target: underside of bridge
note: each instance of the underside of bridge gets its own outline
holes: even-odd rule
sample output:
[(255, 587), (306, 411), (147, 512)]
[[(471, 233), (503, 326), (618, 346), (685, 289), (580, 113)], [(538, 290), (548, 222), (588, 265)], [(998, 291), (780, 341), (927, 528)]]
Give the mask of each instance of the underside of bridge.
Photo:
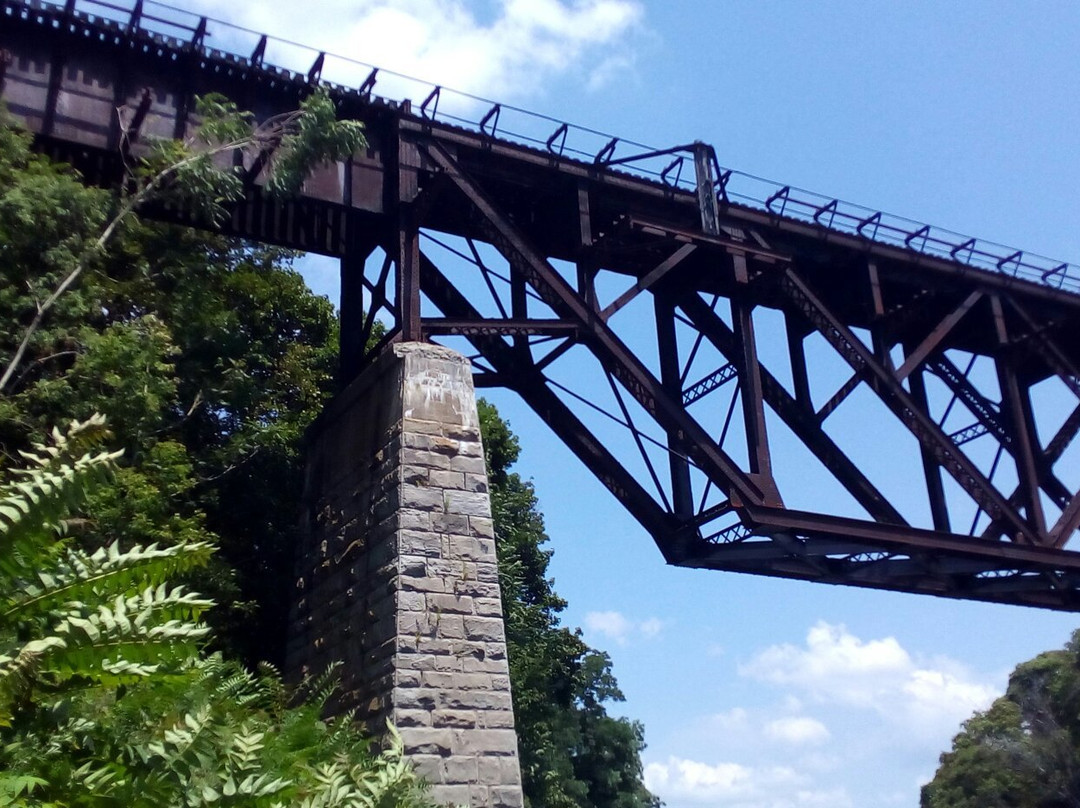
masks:
[[(1080, 523), (1080, 464), (1070, 449), (1080, 427), (1080, 287), (1071, 267), (1035, 264), (1023, 254), (912, 225), (779, 188), (759, 205), (740, 201), (710, 147), (697, 143), (672, 149), (620, 152), (614, 139), (587, 160), (566, 150), (567, 126), (529, 144), (500, 136), (497, 104), (470, 128), (436, 115), (441, 92), (435, 87), (420, 106), (386, 101), (372, 94), (374, 75), (358, 89), (329, 85), (341, 115), (365, 121), (369, 143), (366, 153), (314, 172), (301, 198), (284, 204), (263, 199), (258, 165), (250, 173), (248, 195), (224, 230), (234, 235), (341, 258), (342, 380), (350, 381), (373, 360), (363, 349), (380, 322), (387, 330), (381, 344), (433, 340), (472, 355), (476, 386), (513, 389), (644, 527), (670, 564), (1080, 611), (1080, 554), (1069, 548)], [(63, 6), (2, 0), (3, 99), (48, 151), (71, 161), (92, 181), (114, 182), (120, 173), (117, 108), (127, 109), (138, 137), (171, 137), (186, 130), (194, 95), (220, 91), (263, 117), (292, 108), (321, 81), (322, 54), (306, 74), (268, 68), (258, 47), (242, 57), (205, 47), (197, 18), (163, 36), (143, 19), (111, 20), (87, 16), (82, 3)], [(175, 209), (159, 215), (197, 225)]]

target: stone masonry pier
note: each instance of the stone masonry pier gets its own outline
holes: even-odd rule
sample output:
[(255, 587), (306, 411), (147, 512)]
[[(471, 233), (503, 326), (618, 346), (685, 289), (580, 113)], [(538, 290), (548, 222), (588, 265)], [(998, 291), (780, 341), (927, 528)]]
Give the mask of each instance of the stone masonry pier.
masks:
[(352, 710), (377, 735), (390, 719), (401, 732), (408, 756), (433, 786), (436, 802), (512, 808), (523, 805), (487, 478), (469, 362), (454, 351), (424, 343), (394, 345), (332, 402), (314, 428), (308, 457), (306, 530), (300, 551), (287, 657), (289, 678), (319, 673), (337, 659), (343, 663), (338, 711)]

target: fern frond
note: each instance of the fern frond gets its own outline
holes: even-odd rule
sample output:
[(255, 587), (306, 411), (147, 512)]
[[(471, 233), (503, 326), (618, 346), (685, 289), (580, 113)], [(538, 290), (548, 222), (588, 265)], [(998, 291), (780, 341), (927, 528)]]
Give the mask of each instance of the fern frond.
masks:
[(62, 462), (68, 464), (100, 447), (112, 435), (106, 426), (106, 416), (96, 413), (83, 421), (72, 421), (65, 432), (55, 427), (51, 431), (52, 445), (36, 442), (32, 444), (33, 451), (20, 451), (19, 454), (31, 465), (41, 467), (52, 466)]
[(334, 661), (320, 674), (312, 676), (306, 676), (296, 688), (293, 698), (293, 702), (303, 702), (321, 708), (329, 701), (338, 687), (341, 661)]
[[(116, 451), (85, 455), (70, 463), (64, 462), (51, 466), (23, 470), (19, 477), (0, 486), (0, 549), (9, 554), (12, 545), (30, 540), (43, 544), (62, 531), (62, 518), (84, 500), (89, 489), (109, 479), (122, 452)], [(32, 559), (26, 559), (25, 563), (32, 563)]]
[(59, 639), (41, 653), (38, 670), (59, 683), (79, 676), (108, 686), (130, 682), (169, 666), (188, 661), (198, 653), (199, 641), (209, 632), (208, 628), (180, 617), (208, 604), (178, 588), (171, 590), (159, 587), (129, 598), (119, 596), (109, 605), (100, 605), (96, 612), (84, 617), (76, 613), (65, 615), (56, 626), (52, 640)]
[(46, 637), (25, 643), (14, 656), (6, 654), (0, 656), (0, 726), (9, 726), (13, 715), (12, 707), (23, 695), (32, 689), (44, 657), (52, 651), (62, 648), (64, 643), (60, 637)]
[[(33, 578), (12, 591), (0, 595), (0, 620), (25, 619), (52, 611), (72, 602), (96, 602), (141, 588), (144, 599), (151, 588), (163, 586), (165, 581), (175, 576), (205, 565), (214, 551), (214, 547), (206, 542), (187, 543), (161, 548), (155, 544), (134, 547), (123, 552), (115, 542), (90, 554), (76, 549), (67, 549), (52, 568), (35, 571)], [(213, 602), (192, 600), (187, 619), (194, 619), (201, 610), (209, 607)]]

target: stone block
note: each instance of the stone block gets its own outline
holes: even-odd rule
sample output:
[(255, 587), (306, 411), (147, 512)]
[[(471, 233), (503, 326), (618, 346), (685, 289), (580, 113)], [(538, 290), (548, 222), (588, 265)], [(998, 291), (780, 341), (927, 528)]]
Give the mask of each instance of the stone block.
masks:
[[(485, 728), (498, 729), (512, 729), (516, 726), (512, 711), (502, 710), (488, 710), (477, 714), (482, 716), (481, 726)], [(432, 715), (433, 723), (439, 711), (435, 711)]]
[(404, 487), (401, 495), (402, 506), (416, 510), (441, 512), (446, 510), (446, 503), (443, 490), (439, 489), (412, 485)]
[(462, 440), (458, 442), (458, 447), (455, 456), (462, 457), (477, 457), (483, 459), (484, 455), (482, 443), (478, 440)]
[(492, 675), (482, 673), (466, 673), (431, 671), (425, 670), (422, 674), (422, 686), (442, 690), (477, 690), (488, 691), (492, 690)]
[(508, 670), (506, 659), (479, 658), (475, 656), (467, 656), (461, 659), (460, 670), (465, 673), (476, 673), (474, 672), (493, 674), (506, 675)]
[[(472, 797), (473, 786), (462, 784), (443, 784), (439, 781), (431, 780), (436, 783), (431, 792), (430, 797), (436, 804), (446, 806), (471, 806), (471, 808), (487, 808), (486, 795), (484, 802), (477, 802)], [(442, 776), (440, 767), (440, 777)]]
[(480, 456), (457, 456), (450, 458), (448, 466), (451, 470), (474, 474), (486, 474), (486, 465), (481, 451)]
[(433, 514), (428, 511), (421, 511), (405, 508), (400, 508), (397, 513), (398, 517), (398, 525), (401, 529), (423, 531), (427, 531), (432, 530), (432, 522)]
[(477, 777), (478, 782), (489, 786), (510, 785), (520, 784), (520, 770), (516, 760), (506, 757), (487, 756), (479, 758)]
[(471, 710), (452, 710), (445, 709), (433, 711), (430, 715), (431, 726), (449, 728), (472, 728), (478, 726), (478, 715), (484, 714)]
[[(422, 727), (408, 729), (402, 733), (402, 739), (405, 749), (405, 753), (409, 755), (449, 755), (455, 740), (453, 730)], [(493, 729), (485, 732), (498, 732)]]
[(511, 729), (475, 729), (465, 730), (457, 729), (453, 731), (453, 747), (458, 754), (496, 755), (517, 755), (517, 740), (516, 733)]
[(491, 539), (495, 539), (493, 519), (483, 516), (473, 516), (469, 518), (469, 529), (466, 535), (471, 535), (478, 538)]
[(470, 532), (469, 523), (469, 517), (457, 514), (443, 512), (431, 514), (431, 522), (432, 530), (441, 533), (460, 535), (466, 535)]
[(503, 614), (501, 599), (497, 597), (479, 597), (471, 599), (474, 613), (478, 616), (495, 617), (502, 618)]
[(478, 758), (474, 756), (452, 756), (443, 760), (441, 770), (441, 782), (450, 785), (460, 784), (467, 785), (476, 784), (478, 776)]
[(418, 727), (432, 727), (433, 721), (433, 713), (423, 710), (398, 710), (394, 716), (395, 725), (400, 729)]
[(478, 493), (488, 493), (488, 480), (486, 474), (464, 474), (463, 490)]
[(397, 608), (403, 611), (416, 611), (421, 612), (427, 610), (427, 602), (424, 592), (407, 591), (403, 591), (399, 593), (397, 600)]
[(402, 530), (399, 535), (399, 549), (400, 553), (411, 556), (418, 556), (434, 558), (438, 558), (444, 555), (443, 548), (443, 541), (437, 533)]
[(473, 597), (454, 594), (432, 594), (426, 597), (427, 608), (446, 614), (455, 614), (470, 615), (478, 612), (474, 607)]
[(445, 500), (445, 508), (448, 512), (473, 517), (490, 517), (490, 502), (487, 494), (467, 491), (446, 490), (444, 494)]
[(430, 691), (437, 696), (437, 708), (442, 709), (465, 710), (512, 710), (512, 700), (509, 692), (461, 691)]
[(524, 802), (523, 793), (520, 785), (504, 785), (500, 786), (492, 786), (489, 790), (489, 797), (488, 808), (523, 808)]
[(395, 691), (393, 698), (393, 702), (396, 709), (421, 710), (432, 711), (441, 705), (441, 695), (438, 691), (420, 688), (406, 688)]
[(494, 558), (494, 540), (481, 539), (470, 536), (451, 536), (449, 540), (449, 556), (475, 562), (483, 562)]
[(465, 490), (466, 480), (466, 475), (461, 472), (434, 469), (427, 472), (427, 484), (432, 487), (437, 487), (447, 489), (456, 489)]
[(464, 630), (468, 639), (472, 641), (501, 643), (505, 641), (504, 625), (501, 618), (475, 617), (463, 617)]
[(433, 755), (415, 754), (410, 756), (410, 761), (418, 774), (430, 783), (436, 783), (441, 782), (442, 772), (442, 765), (444, 758), (440, 755)]
[[(431, 469), (452, 469), (453, 459), (448, 455), (424, 449), (402, 448), (400, 456), (402, 464), (413, 467), (425, 467)], [(464, 471), (468, 469), (454, 469), (458, 471)]]

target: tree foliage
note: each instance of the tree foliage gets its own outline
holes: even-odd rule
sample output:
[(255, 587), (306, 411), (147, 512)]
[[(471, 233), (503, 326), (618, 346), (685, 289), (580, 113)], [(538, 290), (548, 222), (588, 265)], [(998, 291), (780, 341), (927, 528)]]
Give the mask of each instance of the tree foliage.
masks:
[(89, 553), (64, 535), (69, 516), (94, 489), (108, 486), (119, 453), (95, 450), (104, 436), (103, 419), (96, 417), (59, 433), (26, 457), (31, 465), (0, 484), (0, 785), (0, 805), (55, 806), (296, 806), (304, 808), (417, 808), (425, 803), (419, 782), (402, 758), (402, 746), (395, 734), (385, 750), (374, 754), (347, 716), (326, 724), (318, 716), (331, 690), (329, 677), (307, 689), (314, 697), (301, 707), (288, 707), (291, 695), (271, 667), (256, 676), (220, 657), (198, 658), (198, 642), (207, 632), (198, 617), (212, 603), (169, 582), (176, 575), (206, 562), (211, 548), (204, 542), (119, 548), (118, 542)]
[(964, 724), (949, 752), (942, 754), (939, 768), (933, 780), (922, 789), (922, 808), (1063, 808), (1080, 804), (1080, 631), (1075, 632), (1065, 649), (1047, 652), (1018, 666), (1011, 675), (1005, 695), (996, 700), (988, 710), (977, 713)]
[(612, 674), (609, 656), (588, 647), (577, 632), (560, 625), (559, 615), (567, 604), (556, 593), (547, 572), (551, 551), (543, 548), (548, 539), (532, 485), (510, 469), (520, 455), (517, 439), (492, 405), (480, 400), (479, 405), (495, 525), (515, 716), (526, 799), (531, 808), (645, 808), (659, 805), (659, 801), (643, 787), (640, 753), (644, 747), (643, 730), (639, 723), (607, 715), (605, 704), (624, 699)]
[[(151, 541), (165, 547), (208, 535), (220, 548), (211, 565), (197, 573), (197, 586), (223, 604), (210, 615), (217, 645), (254, 663), (263, 657), (279, 662), (286, 605), (278, 594), (291, 586), (292, 543), (302, 485), (300, 437), (333, 390), (338, 325), (330, 303), (311, 294), (299, 274), (289, 268), (290, 254), (278, 249), (246, 245), (189, 229), (148, 224), (131, 215), (124, 219), (104, 250), (91, 249), (117, 205), (107, 192), (83, 186), (75, 172), (33, 154), (28, 137), (9, 125), (0, 127), (0, 320), (11, 325), (0, 331), (0, 366), (11, 366), (24, 339), (27, 346), (0, 398), (0, 456), (15, 463), (19, 452), (46, 438), (51, 425), (104, 412), (125, 454), (112, 486), (96, 491), (87, 504), (82, 534), (88, 543)], [(53, 304), (26, 341), (26, 334), (42, 306), (81, 260), (81, 276)]]

